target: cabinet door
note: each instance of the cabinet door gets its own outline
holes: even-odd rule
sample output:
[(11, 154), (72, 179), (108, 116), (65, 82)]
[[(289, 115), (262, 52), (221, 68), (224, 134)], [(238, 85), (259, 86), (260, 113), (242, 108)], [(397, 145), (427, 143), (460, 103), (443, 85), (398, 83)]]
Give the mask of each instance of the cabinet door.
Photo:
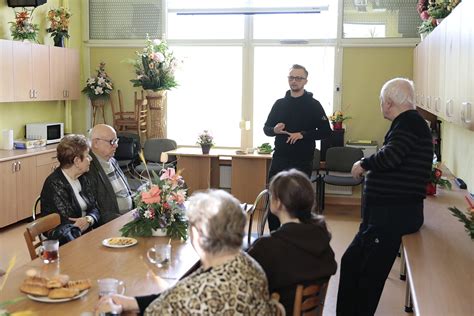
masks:
[(0, 162), (0, 205), (0, 228), (16, 222), (17, 220), (17, 201), (16, 190), (17, 184), (16, 180), (15, 161), (8, 161), (4, 162)]
[(17, 203), (17, 220), (21, 220), (32, 216), (32, 209), (35, 201), (39, 193), (37, 189), (36, 182), (37, 184), (36, 175), (36, 157), (27, 157), (29, 158), (18, 159), (17, 162), (19, 163), (18, 172), (17, 170), (16, 175)]
[(14, 100), (13, 85), (13, 54), (12, 41), (0, 40), (0, 102), (11, 102)]
[(36, 156), (36, 190), (40, 195), (45, 180), (59, 165), (56, 156), (56, 152), (53, 152), (45, 154)]
[(12, 45), (13, 45), (13, 56), (14, 88), (14, 101), (28, 101), (32, 100), (33, 96), (32, 91), (32, 59), (31, 48), (32, 44), (28, 42), (24, 42), (14, 41)]
[(80, 73), (79, 56), (79, 52), (75, 49), (67, 49), (67, 63), (65, 68), (67, 69), (66, 77), (67, 79), (67, 99), (76, 100), (80, 98), (80, 92), (81, 88), (80, 85)]
[(460, 15), (460, 10), (453, 10), (448, 19), (446, 19), (442, 22), (446, 24), (446, 44), (445, 67), (445, 83), (446, 87), (445, 92), (445, 107), (444, 109), (445, 119), (454, 123), (459, 123), (459, 111), (456, 109), (460, 108), (459, 87), (459, 79), (460, 63), (459, 63), (461, 51), (460, 50), (460, 30), (461, 26), (459, 21)]
[(60, 47), (50, 47), (50, 87), (51, 99), (56, 100), (61, 100), (65, 99), (66, 92), (65, 91), (65, 87), (66, 73), (65, 64), (66, 58), (65, 49)]
[(31, 52), (32, 54), (32, 87), (35, 100), (39, 101), (50, 100), (50, 73), (49, 46), (41, 45), (37, 44), (33, 44)]

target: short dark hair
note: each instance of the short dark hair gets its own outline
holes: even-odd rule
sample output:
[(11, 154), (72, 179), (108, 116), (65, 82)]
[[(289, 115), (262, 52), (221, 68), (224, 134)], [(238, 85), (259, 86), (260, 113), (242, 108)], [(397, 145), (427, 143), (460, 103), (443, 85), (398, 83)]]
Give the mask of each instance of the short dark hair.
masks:
[(84, 154), (89, 147), (89, 143), (87, 139), (84, 135), (76, 135), (72, 134), (63, 137), (57, 148), (57, 158), (60, 164), (60, 168), (68, 168), (74, 164), (74, 158), (79, 157), (82, 161), (84, 158)]
[(291, 68), (290, 69), (290, 70), (295, 69), (301, 69), (305, 72), (305, 76), (308, 77), (308, 73), (309, 74), (307, 70), (304, 66), (297, 64), (293, 64)]

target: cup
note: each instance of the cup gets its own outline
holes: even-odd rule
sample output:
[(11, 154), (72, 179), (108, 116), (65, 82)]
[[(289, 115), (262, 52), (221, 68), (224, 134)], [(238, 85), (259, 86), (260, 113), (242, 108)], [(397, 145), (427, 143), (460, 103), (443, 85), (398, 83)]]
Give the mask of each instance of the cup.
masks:
[(41, 257), (42, 257), (44, 263), (48, 264), (49, 263), (55, 262), (60, 259), (59, 258), (59, 241), (57, 240), (46, 240), (42, 242), (42, 247), (41, 249), (42, 253)]
[(122, 296), (125, 292), (125, 286), (124, 282), (113, 278), (105, 278), (103, 279), (99, 279), (97, 280), (99, 292), (99, 299), (104, 296), (115, 294), (122, 294)]
[(253, 154), (255, 149), (256, 148), (247, 148), (246, 150), (247, 154)]
[(147, 255), (149, 261), (154, 264), (158, 267), (160, 268), (164, 267), (168, 265), (171, 259), (171, 245), (169, 244), (156, 244), (156, 245), (148, 250)]

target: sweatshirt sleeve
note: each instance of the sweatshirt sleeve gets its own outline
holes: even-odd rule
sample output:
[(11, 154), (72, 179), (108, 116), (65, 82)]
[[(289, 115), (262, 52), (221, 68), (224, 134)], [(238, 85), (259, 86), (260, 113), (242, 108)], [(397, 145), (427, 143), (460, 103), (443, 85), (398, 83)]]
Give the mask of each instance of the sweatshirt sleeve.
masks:
[(316, 105), (315, 118), (316, 122), (315, 123), (315, 128), (310, 130), (302, 131), (301, 132), (304, 138), (315, 140), (319, 140), (327, 138), (330, 136), (332, 131), (330, 127), (329, 122), (324, 110), (318, 101)]
[(265, 134), (266, 135), (271, 137), (276, 135), (274, 131), (274, 128), (277, 123), (278, 123), (277, 118), (277, 103), (276, 101), (272, 108), (264, 125), (263, 130)]

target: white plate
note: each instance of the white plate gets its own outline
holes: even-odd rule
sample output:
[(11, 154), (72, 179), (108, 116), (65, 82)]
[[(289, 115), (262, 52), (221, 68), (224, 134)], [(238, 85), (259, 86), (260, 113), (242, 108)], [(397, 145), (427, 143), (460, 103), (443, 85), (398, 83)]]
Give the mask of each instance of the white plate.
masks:
[[(112, 248), (123, 248), (130, 247), (136, 244), (137, 244), (137, 240), (135, 238), (123, 237), (111, 237), (113, 238), (108, 238), (103, 240), (102, 243), (104, 246)], [(113, 239), (125, 239), (130, 241), (130, 243), (128, 244), (123, 245), (119, 244), (112, 244), (109, 242)]]
[(71, 301), (79, 298), (87, 294), (89, 290), (87, 289), (85, 290), (84, 290), (77, 295), (71, 298), (52, 299), (46, 296), (36, 296), (28, 294), (27, 297), (32, 300), (35, 301), (46, 303), (58, 303)]

